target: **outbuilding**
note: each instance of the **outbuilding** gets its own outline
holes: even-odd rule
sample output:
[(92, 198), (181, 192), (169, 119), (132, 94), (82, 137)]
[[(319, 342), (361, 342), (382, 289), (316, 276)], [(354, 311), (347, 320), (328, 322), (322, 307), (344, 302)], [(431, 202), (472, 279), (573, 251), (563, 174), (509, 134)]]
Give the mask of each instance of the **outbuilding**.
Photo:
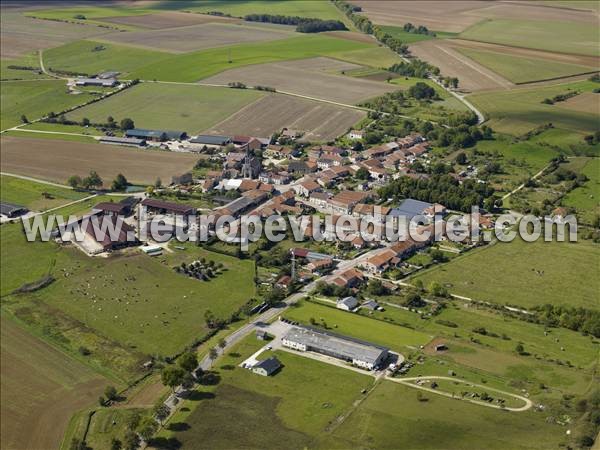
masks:
[(274, 357), (271, 357), (267, 359), (259, 362), (252, 367), (252, 372), (264, 376), (269, 376), (273, 374), (281, 368), (281, 364), (278, 359)]

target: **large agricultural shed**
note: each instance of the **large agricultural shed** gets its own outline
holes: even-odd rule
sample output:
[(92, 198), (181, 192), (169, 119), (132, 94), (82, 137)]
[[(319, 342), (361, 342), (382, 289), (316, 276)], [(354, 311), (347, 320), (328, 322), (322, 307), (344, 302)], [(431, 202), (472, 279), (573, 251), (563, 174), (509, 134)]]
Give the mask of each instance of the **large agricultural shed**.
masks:
[(283, 345), (290, 348), (301, 351), (311, 351), (330, 356), (350, 362), (354, 365), (365, 369), (372, 370), (386, 359), (388, 355), (388, 349), (380, 346), (363, 341), (302, 327), (292, 327), (282, 339)]

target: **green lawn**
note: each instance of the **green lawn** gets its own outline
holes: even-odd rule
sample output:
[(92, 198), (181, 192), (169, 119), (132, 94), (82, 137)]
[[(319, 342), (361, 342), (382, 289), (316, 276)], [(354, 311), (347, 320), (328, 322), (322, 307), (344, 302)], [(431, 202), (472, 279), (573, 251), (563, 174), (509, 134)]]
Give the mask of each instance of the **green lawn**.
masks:
[(58, 112), (73, 106), (84, 103), (93, 97), (88, 94), (75, 95), (67, 93), (66, 85), (64, 80), (48, 80), (46, 81), (20, 81), (2, 82), (0, 86), (1, 98), (0, 117), (2, 130), (12, 127), (21, 123), (21, 115), (25, 115), (28, 120), (34, 120), (46, 115), (51, 111)]
[(140, 68), (132, 73), (130, 77), (151, 80), (193, 82), (228, 69), (254, 64), (296, 59), (301, 59), (319, 56), (334, 56), (338, 53), (374, 47), (369, 44), (326, 36), (311, 35), (260, 43), (251, 43), (205, 50), (170, 57), (159, 62), (152, 63)]
[(118, 121), (127, 117), (132, 118), (136, 126), (142, 128), (169, 129), (186, 131), (190, 133), (196, 133), (206, 129), (225, 119), (246, 105), (262, 96), (259, 91), (190, 85), (156, 84), (150, 82), (140, 84), (118, 94), (80, 109), (68, 115), (68, 119), (79, 120), (87, 116), (93, 123), (103, 123), (110, 114)]
[(543, 415), (530, 411), (522, 413), (509, 413), (423, 392), (428, 401), (418, 401), (416, 389), (385, 380), (367, 399), (320, 447), (325, 448), (354, 448), (360, 446), (375, 448), (462, 449), (466, 448), (507, 449), (552, 449), (564, 434), (564, 429), (556, 425), (545, 424)]
[(599, 262), (598, 245), (584, 241), (575, 243), (541, 242), (527, 243), (516, 239), (510, 243), (500, 243), (470, 252), (443, 265), (434, 268), (412, 278), (413, 281), (420, 279), (427, 285), (435, 281), (447, 286), (451, 293), (499, 304), (509, 304), (530, 307), (546, 304), (577, 306), (598, 309), (599, 305), (600, 280), (596, 277), (590, 277), (591, 267), (597, 266)]
[(563, 63), (539, 58), (530, 58), (515, 56), (504, 53), (466, 48), (456, 47), (457, 51), (497, 73), (507, 79), (517, 84), (562, 77), (592, 72), (594, 67)]
[(600, 215), (600, 159), (594, 158), (588, 160), (583, 169), (582, 172), (588, 179), (583, 186), (577, 188), (567, 194), (562, 200), (562, 204), (576, 209), (579, 217), (586, 223), (592, 223), (594, 219)]
[(588, 81), (572, 83), (532, 88), (526, 88), (468, 95), (468, 99), (489, 118), (489, 125), (496, 131), (514, 135), (523, 134), (541, 125), (552, 123), (555, 127), (577, 132), (589, 133), (597, 130), (598, 117), (594, 114), (569, 110), (553, 105), (549, 105), (540, 103), (545, 99), (574, 90), (585, 92), (591, 92), (598, 84)]
[(480, 22), (468, 28), (460, 34), (460, 38), (479, 41), (565, 53), (599, 56), (600, 52), (598, 45), (598, 27), (592, 24), (573, 22), (538, 20), (494, 19)]
[[(83, 134), (91, 136), (101, 136), (105, 134), (95, 128), (88, 126), (88, 127), (76, 125), (67, 125), (59, 123), (36, 122), (22, 127), (21, 130), (29, 130), (48, 131), (68, 134)], [(37, 136), (38, 138), (45, 137), (41, 132)]]
[[(89, 194), (68, 189), (39, 183), (9, 176), (0, 176), (0, 198), (4, 201), (25, 206), (29, 209), (35, 211), (42, 211), (51, 208), (83, 198)], [(42, 193), (50, 194), (43, 197)]]
[(21, 129), (16, 129), (18, 130), (6, 131), (2, 136), (11, 136), (24, 138), (45, 139), (49, 139), (65, 141), (77, 142), (94, 143), (99, 143), (91, 136), (84, 136), (63, 134), (43, 133), (38, 133), (34, 131), (24, 131)]
[(431, 340), (431, 335), (408, 328), (388, 323), (381, 320), (374, 320), (366, 317), (311, 302), (303, 302), (300, 306), (290, 309), (284, 314), (286, 318), (306, 324), (310, 323), (312, 317), (320, 324), (322, 319), (326, 322), (329, 331), (362, 339), (377, 344), (386, 346), (395, 351), (401, 352), (406, 351), (406, 346), (417, 346), (425, 344)]
[(45, 67), (49, 69), (57, 69), (68, 71), (86, 73), (90, 75), (105, 71), (119, 71), (122, 78), (128, 78), (130, 73), (145, 65), (158, 63), (173, 56), (168, 53), (131, 47), (127, 46), (89, 40), (81, 40), (44, 51), (43, 55)]

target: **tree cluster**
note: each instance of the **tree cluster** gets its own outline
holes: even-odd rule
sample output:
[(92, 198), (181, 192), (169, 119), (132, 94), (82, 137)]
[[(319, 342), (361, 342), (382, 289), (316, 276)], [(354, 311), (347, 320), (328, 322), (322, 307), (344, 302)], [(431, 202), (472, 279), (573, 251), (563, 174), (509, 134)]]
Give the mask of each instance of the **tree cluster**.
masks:
[(564, 306), (558, 306), (547, 304), (542, 306), (535, 308), (536, 319), (547, 326), (554, 327), (561, 327), (591, 335), (600, 339), (600, 312), (583, 308), (579, 308)]
[(379, 189), (379, 196), (382, 198), (392, 198), (396, 201), (407, 198), (412, 198), (423, 201), (434, 203), (440, 203), (451, 209), (457, 210), (465, 212), (470, 212), (471, 207), (474, 205), (484, 206), (484, 202), (489, 198), (493, 198), (494, 190), (491, 186), (468, 179), (461, 184), (456, 179), (449, 175), (434, 175), (427, 179), (415, 179), (405, 176), (391, 182), (387, 185)]
[(408, 95), (418, 100), (428, 100), (437, 98), (437, 94), (434, 88), (423, 82), (418, 82), (414, 85), (408, 89)]
[(82, 179), (79, 175), (73, 175), (67, 179), (67, 184), (74, 189), (80, 189), (78, 188), (89, 189), (93, 189), (102, 187), (103, 182), (97, 172), (92, 170), (87, 177)]
[(428, 29), (428, 28), (422, 25), (416, 26), (409, 22), (404, 25), (403, 28), (404, 31), (409, 33), (427, 35), (432, 36), (436, 36), (436, 34)]
[(304, 33), (315, 33), (327, 31), (348, 30), (344, 23), (338, 20), (324, 20), (317, 18), (309, 18), (297, 16), (274, 15), (268, 14), (250, 14), (243, 17), (245, 21), (262, 22), (287, 25), (296, 25), (296, 31)]
[(408, 62), (403, 61), (399, 63), (393, 65), (386, 70), (404, 76), (420, 78), (427, 78), (430, 73), (434, 73), (435, 71), (439, 72), (439, 70), (430, 64), (424, 61), (415, 58)]

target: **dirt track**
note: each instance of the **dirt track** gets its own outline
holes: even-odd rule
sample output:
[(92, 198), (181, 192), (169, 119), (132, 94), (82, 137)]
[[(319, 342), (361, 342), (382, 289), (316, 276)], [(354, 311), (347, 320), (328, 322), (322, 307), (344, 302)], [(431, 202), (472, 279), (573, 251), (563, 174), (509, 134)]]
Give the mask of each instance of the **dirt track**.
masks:
[(14, 137), (7, 136), (0, 139), (0, 153), (3, 171), (64, 183), (69, 176), (76, 174), (84, 176), (91, 170), (96, 170), (107, 185), (111, 183), (118, 173), (122, 173), (130, 182), (144, 184), (153, 184), (158, 177), (164, 182), (170, 182), (172, 176), (190, 170), (198, 159), (198, 155), (152, 150), (145, 150), (101, 144)]

